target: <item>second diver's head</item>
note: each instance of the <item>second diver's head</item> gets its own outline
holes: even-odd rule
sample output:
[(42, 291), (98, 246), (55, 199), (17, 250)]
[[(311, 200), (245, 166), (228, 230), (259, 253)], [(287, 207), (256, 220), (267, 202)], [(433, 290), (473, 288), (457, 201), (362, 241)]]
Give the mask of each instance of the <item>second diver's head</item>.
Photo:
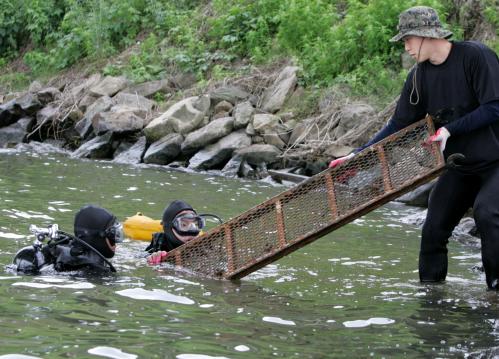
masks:
[(175, 239), (181, 242), (179, 245), (187, 242), (198, 236), (204, 226), (204, 219), (198, 215), (192, 206), (181, 200), (174, 200), (163, 212), (162, 222), (164, 233), (171, 239)]
[(104, 208), (92, 205), (88, 205), (83, 207), (76, 213), (74, 223), (74, 230), (75, 236), (97, 250), (101, 254), (106, 258), (111, 258), (115, 255), (116, 243), (123, 242), (123, 232), (121, 224), (114, 215)]

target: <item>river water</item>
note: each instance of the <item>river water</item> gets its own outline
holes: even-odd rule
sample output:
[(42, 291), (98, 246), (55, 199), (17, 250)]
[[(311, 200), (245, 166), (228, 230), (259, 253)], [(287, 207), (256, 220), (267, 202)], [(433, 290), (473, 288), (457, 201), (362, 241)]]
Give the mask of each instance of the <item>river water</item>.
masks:
[(4, 151), (0, 153), (0, 304), (0, 358), (169, 358), (190, 359), (213, 358), (331, 358), (402, 357), (413, 358), (486, 357), (487, 350), (499, 346), (499, 294), (487, 291), (483, 274), (480, 270), (480, 251), (453, 241), (449, 245), (449, 275), (446, 284), (422, 286), (418, 281), (417, 264), (420, 229), (402, 222), (403, 218), (416, 212), (414, 208), (391, 203), (237, 282), (212, 280), (147, 265), (143, 257), (144, 242), (128, 240), (119, 247), (113, 261), (119, 273), (101, 278), (87, 278), (72, 274), (32, 276), (18, 276), (6, 269), (17, 249), (34, 241), (27, 231), (29, 224), (44, 226), (57, 222), (61, 228), (72, 232), (73, 214), (86, 203), (102, 205), (121, 219), (139, 212), (159, 219), (165, 205), (175, 199), (183, 199), (202, 212), (211, 212), (227, 219), (286, 189), (269, 183), (228, 179), (208, 174), (190, 174), (164, 171), (156, 167), (142, 168), (105, 162), (75, 160), (59, 154)]

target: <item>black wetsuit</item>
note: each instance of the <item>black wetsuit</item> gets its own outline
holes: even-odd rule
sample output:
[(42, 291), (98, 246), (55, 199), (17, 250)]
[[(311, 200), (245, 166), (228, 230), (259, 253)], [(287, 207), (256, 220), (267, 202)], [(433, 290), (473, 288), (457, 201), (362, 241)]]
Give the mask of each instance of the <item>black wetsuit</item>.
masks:
[[(482, 239), (482, 259), (489, 288), (499, 289), (499, 175), (499, 60), (496, 53), (484, 45), (476, 42), (465, 42), (452, 42), (452, 48), (445, 62), (435, 66), (428, 61), (418, 64), (417, 71), (413, 68), (406, 81), (394, 115), (389, 122), (367, 145), (374, 143), (390, 134), (430, 114), (435, 118), (437, 128), (445, 126), (451, 135), (448, 140), (444, 153), (445, 158), (454, 153), (462, 153), (466, 157), (460, 168), (447, 170), (439, 179), (430, 197), (428, 212), (423, 228), (419, 264), (420, 281), (443, 281), (447, 276), (447, 244), (453, 230), (468, 209), (473, 206), (475, 220)], [(413, 87), (413, 78), (416, 73), (417, 92)]]
[(61, 236), (63, 238), (56, 240), (51, 240), (38, 249), (34, 246), (29, 246), (22, 249), (17, 253), (14, 259), (15, 269), (19, 272), (33, 274), (37, 274), (52, 265), (55, 270), (60, 272), (65, 271), (80, 271), (101, 273), (111, 271), (110, 267), (101, 256), (77, 242), (69, 237)]

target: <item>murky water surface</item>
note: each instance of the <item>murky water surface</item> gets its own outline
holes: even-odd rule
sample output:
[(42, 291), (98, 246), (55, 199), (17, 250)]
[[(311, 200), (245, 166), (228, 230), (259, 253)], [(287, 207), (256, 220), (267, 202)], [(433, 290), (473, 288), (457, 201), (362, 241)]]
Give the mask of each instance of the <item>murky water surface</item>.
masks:
[(53, 222), (72, 232), (73, 213), (88, 202), (108, 208), (121, 219), (139, 212), (159, 218), (165, 205), (175, 198), (184, 199), (202, 212), (212, 212), (227, 219), (286, 189), (264, 183), (234, 180), (208, 175), (168, 172), (155, 168), (139, 168), (105, 162), (80, 161), (53, 154), (22, 154), (8, 151), (0, 153), (0, 323), (0, 357), (77, 358), (238, 358), (421, 357), (461, 357), (499, 346), (499, 294), (486, 291), (483, 275), (476, 267), (480, 265), (480, 251), (454, 242), (450, 242), (450, 273), (446, 284), (425, 286), (418, 283), (417, 264), (420, 229), (401, 223), (400, 218), (413, 213), (415, 209), (392, 203), (237, 282), (217, 281), (147, 266), (143, 256), (144, 242), (126, 240), (113, 260), (118, 270), (118, 275), (102, 278), (87, 278), (69, 275), (17, 276), (4, 269), (19, 248), (32, 242), (27, 230), (29, 224), (44, 226)]

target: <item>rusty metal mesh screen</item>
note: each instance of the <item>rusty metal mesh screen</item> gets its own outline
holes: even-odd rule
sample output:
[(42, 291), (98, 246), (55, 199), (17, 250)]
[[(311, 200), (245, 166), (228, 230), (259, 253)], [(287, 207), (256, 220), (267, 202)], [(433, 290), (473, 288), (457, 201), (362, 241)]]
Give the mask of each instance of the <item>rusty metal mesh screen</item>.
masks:
[(443, 159), (436, 145), (425, 145), (424, 142), (433, 131), (431, 119), (427, 118), (389, 137), (377, 144), (361, 152), (350, 160), (333, 169), (326, 170), (293, 188), (274, 197), (236, 217), (196, 239), (170, 252), (167, 258), (167, 262), (194, 272), (213, 277), (229, 279), (240, 278), (268, 264), (374, 209), (405, 192), (437, 176), (443, 167)]

